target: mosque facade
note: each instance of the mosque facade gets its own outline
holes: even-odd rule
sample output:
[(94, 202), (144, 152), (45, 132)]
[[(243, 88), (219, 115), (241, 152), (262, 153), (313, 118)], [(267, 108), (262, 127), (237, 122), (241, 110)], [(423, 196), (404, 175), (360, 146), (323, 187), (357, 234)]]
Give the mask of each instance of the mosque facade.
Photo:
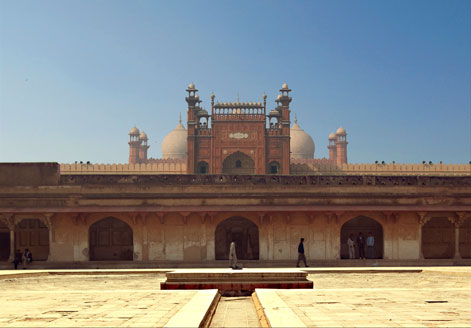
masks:
[[(347, 133), (343, 127), (330, 134), (328, 140), (329, 158), (314, 159), (315, 145), (312, 137), (300, 127), (295, 116), (294, 124), (290, 126), (290, 117), (291, 89), (284, 83), (276, 100), (276, 106), (271, 110), (267, 110), (267, 96), (263, 94), (263, 101), (255, 102), (215, 102), (215, 94), (211, 94), (211, 113), (203, 108), (195, 84), (188, 85), (186, 101), (188, 105), (187, 112), (187, 129), (182, 125), (181, 118), (178, 126), (166, 136), (162, 143), (162, 159), (174, 163), (185, 164), (187, 174), (291, 174), (290, 165), (298, 163), (329, 163), (337, 165), (347, 164)], [(145, 132), (140, 133), (138, 127), (133, 127), (129, 134), (129, 164), (144, 164), (155, 163), (160, 160), (147, 158), (148, 137)]]
[[(328, 137), (329, 158), (315, 158), (315, 145), (311, 136), (301, 129), (296, 119), (291, 126), (290, 90), (286, 84), (282, 86), (274, 108), (268, 111), (265, 94), (260, 102), (218, 102), (211, 94), (211, 111), (203, 108), (195, 85), (191, 83), (187, 89), (187, 117), (186, 128), (181, 121), (162, 141), (162, 159), (148, 158), (148, 135), (134, 126), (129, 133), (129, 163), (118, 164), (0, 163), (0, 265), (9, 266), (15, 250), (28, 248), (33, 252), (35, 262), (64, 267), (106, 262), (133, 263), (151, 266), (217, 266), (226, 264), (230, 242), (235, 241), (237, 255), (248, 266), (288, 265), (296, 262), (299, 238), (305, 238), (306, 257), (310, 263), (346, 263), (349, 257), (347, 237), (372, 234), (375, 246), (368, 265), (391, 262), (396, 265), (457, 264), (471, 264), (471, 164), (445, 164), (347, 163), (347, 132), (341, 127)], [(354, 261), (360, 257), (360, 248), (355, 245)]]

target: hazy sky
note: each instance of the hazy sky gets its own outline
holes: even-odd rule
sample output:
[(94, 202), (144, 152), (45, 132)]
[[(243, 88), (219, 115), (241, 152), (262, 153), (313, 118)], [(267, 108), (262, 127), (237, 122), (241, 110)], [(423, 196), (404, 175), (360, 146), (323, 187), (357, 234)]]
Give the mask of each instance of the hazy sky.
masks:
[(185, 88), (193, 80), (206, 108), (210, 108), (210, 95), (213, 90), (218, 101), (235, 101), (239, 93), (241, 101), (262, 101), (263, 91), (267, 92), (270, 109), (282, 84), (286, 81), (292, 90), (292, 114), (296, 113), (301, 127), (313, 137), (316, 146), (315, 157), (328, 157), (328, 135), (342, 125), (347, 131), (349, 161), (358, 163), (378, 161), (467, 163), (471, 158), (471, 1), (240, 1), (118, 1), (114, 0), (74, 1), (15, 1), (0, 0), (0, 161), (127, 162), (129, 131), (134, 124), (149, 135), (150, 141), (149, 157), (161, 157), (161, 139), (177, 125), (179, 113), (186, 119)]

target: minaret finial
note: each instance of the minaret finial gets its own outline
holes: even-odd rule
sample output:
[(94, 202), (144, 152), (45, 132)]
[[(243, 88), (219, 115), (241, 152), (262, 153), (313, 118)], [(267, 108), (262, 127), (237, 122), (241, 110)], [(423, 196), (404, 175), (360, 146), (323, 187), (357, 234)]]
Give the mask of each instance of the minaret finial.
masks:
[(237, 93), (237, 103), (239, 103), (239, 93)]
[(181, 116), (181, 111), (179, 114), (179, 123), (180, 125), (182, 121)]
[(297, 119), (297, 115), (295, 112), (295, 121), (294, 121), (296, 125), (298, 123)]

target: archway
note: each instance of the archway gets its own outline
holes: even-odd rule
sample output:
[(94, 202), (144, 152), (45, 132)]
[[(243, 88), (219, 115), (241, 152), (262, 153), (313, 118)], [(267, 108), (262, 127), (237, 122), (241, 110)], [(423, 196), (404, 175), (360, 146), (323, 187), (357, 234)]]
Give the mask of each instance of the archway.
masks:
[(471, 258), (471, 218), (469, 218), (460, 226), (459, 233), (459, 246), (460, 254), (462, 258)]
[(207, 162), (203, 161), (202, 161), (197, 164), (197, 173), (200, 174), (209, 174), (209, 166)]
[(15, 249), (19, 249), (23, 252), (27, 248), (31, 251), (34, 261), (47, 260), (49, 253), (49, 229), (40, 219), (28, 218), (27, 219), (23, 219), (16, 225), (15, 230)]
[(454, 254), (455, 244), (455, 229), (453, 224), (445, 217), (432, 218), (422, 226), (422, 251), (425, 259), (439, 259), (452, 258)]
[(242, 152), (238, 151), (233, 153), (225, 158), (223, 162), (223, 167), (222, 172), (225, 174), (255, 174), (255, 163), (253, 159), (249, 156)]
[[(347, 242), (348, 237), (353, 233), (355, 244), (360, 231), (365, 238), (365, 253), (367, 256), (366, 243), (366, 239), (370, 231), (374, 238), (374, 254), (373, 258), (383, 258), (383, 230), (381, 224), (375, 220), (371, 218), (364, 216), (358, 216), (344, 223), (341, 228), (340, 243), (341, 243), (340, 254), (340, 259), (348, 259), (349, 257)], [(355, 245), (355, 258), (359, 258), (359, 252), (358, 245)]]
[(236, 246), (236, 252), (238, 259), (247, 260), (259, 260), (259, 233), (257, 225), (245, 218), (241, 217), (232, 217), (223, 221), (217, 225), (215, 233), (215, 254), (216, 260), (227, 260), (228, 258), (230, 242), (234, 241)]
[(6, 261), (9, 259), (10, 251), (10, 231), (8, 227), (1, 220), (0, 222), (0, 261)]
[(268, 172), (271, 174), (279, 174), (280, 170), (280, 164), (278, 162), (274, 161), (273, 161), (269, 163), (269, 168)]
[(90, 259), (91, 261), (108, 260), (133, 260), (133, 232), (131, 227), (126, 223), (113, 217), (109, 217), (96, 222), (90, 226), (89, 231)]

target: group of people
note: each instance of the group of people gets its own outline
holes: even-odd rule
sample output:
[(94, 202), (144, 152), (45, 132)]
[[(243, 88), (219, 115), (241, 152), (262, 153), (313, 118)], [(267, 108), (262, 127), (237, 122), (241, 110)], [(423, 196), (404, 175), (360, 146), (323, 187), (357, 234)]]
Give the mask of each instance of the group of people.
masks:
[[(366, 239), (360, 231), (355, 241), (354, 233), (351, 233), (347, 240), (347, 243), (349, 255), (349, 259), (355, 259), (355, 246), (357, 247), (358, 251), (359, 258), (362, 259), (368, 258), (370, 259), (374, 258), (374, 244), (375, 242), (374, 237), (370, 231)], [(367, 257), (365, 257), (365, 247), (367, 251)]]
[(20, 263), (23, 265), (23, 269), (27, 269), (28, 263), (32, 262), (33, 261), (33, 257), (31, 252), (27, 247), (23, 253), (19, 248), (15, 252), (14, 260), (13, 262), (15, 270), (17, 270)]

